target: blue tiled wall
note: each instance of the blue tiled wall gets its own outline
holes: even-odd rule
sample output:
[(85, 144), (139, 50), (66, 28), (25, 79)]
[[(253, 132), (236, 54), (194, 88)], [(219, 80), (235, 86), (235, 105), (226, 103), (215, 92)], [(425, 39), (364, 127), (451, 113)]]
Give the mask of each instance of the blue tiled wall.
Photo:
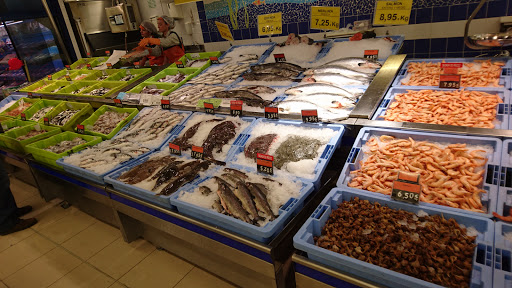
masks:
[[(237, 29), (233, 29), (229, 15), (215, 15), (220, 12), (205, 11), (205, 5), (202, 1), (197, 3), (203, 35), (204, 43), (223, 41), (215, 25), (215, 20), (229, 25), (235, 40), (262, 38), (258, 36), (256, 16), (262, 14), (278, 12), (283, 12), (283, 36), (291, 33), (302, 34), (322, 32), (318, 30), (309, 29), (310, 6), (341, 6), (340, 28), (358, 20), (373, 19), (374, 1), (370, 0), (322, 0), (314, 1), (308, 0), (298, 3), (285, 3), (278, 0), (267, 0), (267, 4), (261, 5), (247, 4), (249, 23), (244, 22), (243, 9), (238, 12), (238, 22), (243, 24)], [(417, 24), (464, 20), (468, 18), (478, 4), (479, 0), (414, 0), (410, 18), (410, 24)], [(483, 52), (465, 48), (462, 38), (446, 38), (406, 40), (403, 46), (403, 52), (413, 57), (469, 57), (481, 54)], [(492, 0), (485, 3), (474, 19), (506, 16), (512, 15), (512, 1), (504, 0)], [(486, 52), (492, 54), (499, 51), (495, 50)], [(297, 2), (297, 0), (290, 0), (290, 2)]]

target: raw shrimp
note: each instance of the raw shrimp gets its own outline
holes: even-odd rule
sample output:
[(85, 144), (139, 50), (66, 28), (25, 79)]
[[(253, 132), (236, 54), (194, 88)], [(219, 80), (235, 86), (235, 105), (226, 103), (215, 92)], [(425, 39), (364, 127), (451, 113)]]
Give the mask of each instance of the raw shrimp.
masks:
[[(463, 63), (463, 67), (459, 69), (458, 73), (461, 75), (460, 87), (503, 87), (499, 82), (502, 70), (502, 68), (506, 63), (499, 61), (492, 62), (491, 60), (476, 60), (471, 63)], [(435, 63), (429, 62), (410, 62), (407, 69), (408, 77), (402, 81), (402, 85), (413, 86), (439, 86), (439, 75), (444, 73), (441, 68), (439, 62)]]
[(497, 105), (504, 102), (498, 95), (484, 92), (476, 91), (456, 90), (452, 91), (440, 90), (408, 90), (408, 92), (396, 94), (394, 100), (388, 108), (383, 118), (387, 121), (425, 123), (486, 128), (494, 128), (494, 121), (496, 121)]
[(367, 141), (363, 150), (367, 156), (366, 160), (359, 162), (360, 166), (358, 170), (351, 171), (351, 179), (348, 184), (349, 187), (390, 195), (392, 190), (392, 181), (397, 179), (399, 171), (412, 172), (420, 174), (420, 182), (422, 189), (421, 201), (436, 204), (484, 213), (480, 195), (487, 192), (482, 189), (483, 176), (486, 162), (479, 158), (484, 158), (484, 150), (469, 150), (465, 144), (454, 144), (443, 147), (424, 141), (415, 141), (411, 138), (390, 140), (392, 136), (384, 135), (379, 138), (373, 137)]

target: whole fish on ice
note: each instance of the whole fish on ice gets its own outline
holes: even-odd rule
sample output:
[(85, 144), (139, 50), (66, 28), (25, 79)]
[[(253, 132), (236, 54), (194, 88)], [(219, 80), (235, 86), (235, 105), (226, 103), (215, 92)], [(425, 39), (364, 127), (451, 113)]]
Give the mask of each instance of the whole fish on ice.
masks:
[(340, 95), (346, 97), (350, 99), (356, 99), (360, 97), (363, 93), (353, 93), (343, 88), (336, 85), (329, 84), (323, 83), (310, 83), (306, 84), (302, 84), (298, 86), (287, 89), (285, 92), (288, 95), (308, 95), (322, 93), (326, 93)]
[(330, 65), (325, 65), (327, 66), (323, 66), (316, 68), (310, 69), (305, 71), (304, 74), (307, 75), (323, 74), (328, 73), (340, 74), (346, 77), (348, 77), (354, 79), (363, 79), (361, 80), (372, 79), (375, 75), (375, 73), (369, 73), (353, 70), (342, 66)]
[(336, 66), (340, 66), (359, 71), (367, 71), (367, 69), (377, 69), (383, 66), (378, 62), (374, 60), (365, 58), (353, 57), (348, 57), (346, 58), (342, 58), (326, 63), (325, 66), (336, 65)]
[(305, 77), (302, 81), (303, 82), (307, 82), (311, 83), (318, 82), (338, 85), (342, 86), (357, 85), (367, 85), (372, 81), (368, 79), (364, 80), (359, 80), (350, 78), (340, 74), (330, 73), (323, 73), (321, 74), (316, 74), (309, 76)]

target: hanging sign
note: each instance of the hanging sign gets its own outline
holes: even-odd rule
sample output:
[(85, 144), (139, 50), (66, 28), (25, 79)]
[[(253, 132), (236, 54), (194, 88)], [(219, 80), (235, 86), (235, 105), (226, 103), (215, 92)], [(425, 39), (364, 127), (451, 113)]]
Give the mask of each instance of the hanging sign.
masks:
[(311, 6), (311, 18), (310, 27), (311, 29), (326, 30), (339, 30), (340, 14), (340, 7), (315, 6)]
[(408, 25), (410, 17), (412, 6), (412, 0), (393, 0), (389, 1), (385, 0), (376, 1), (373, 25)]
[(283, 13), (279, 12), (277, 13), (258, 15), (258, 34), (259, 36), (270, 35), (277, 35), (282, 34), (282, 14)]
[(228, 25), (227, 24), (216, 21), (215, 22), (215, 23), (222, 38), (229, 41), (234, 41), (234, 39), (232, 35)]

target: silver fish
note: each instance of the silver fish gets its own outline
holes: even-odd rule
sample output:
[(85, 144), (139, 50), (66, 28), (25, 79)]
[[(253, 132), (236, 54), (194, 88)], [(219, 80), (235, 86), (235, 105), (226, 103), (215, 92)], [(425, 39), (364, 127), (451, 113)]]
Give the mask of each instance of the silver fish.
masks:
[(247, 213), (243, 208), (241, 204), (238, 199), (226, 183), (217, 180), (218, 182), (218, 188), (217, 193), (221, 201), (222, 205), (226, 211), (235, 217), (245, 222), (250, 223), (252, 222)]
[(321, 74), (315, 74), (308, 77), (306, 77), (301, 81), (303, 82), (307, 82), (311, 83), (318, 82), (339, 85), (343, 86), (354, 85), (368, 85), (370, 82), (370, 80), (359, 80), (350, 78), (340, 74), (330, 73), (323, 73)]
[(285, 92), (288, 95), (308, 95), (322, 93), (337, 94), (349, 98), (353, 99), (357, 98), (363, 94), (359, 93), (353, 93), (348, 91), (343, 88), (336, 85), (332, 85), (324, 83), (311, 83), (307, 84), (302, 84), (298, 86), (287, 89)]
[(253, 220), (258, 220), (262, 217), (260, 217), (256, 208), (251, 198), (249, 189), (248, 188), (244, 183), (243, 181), (238, 181), (236, 185), (236, 187), (233, 191), (242, 204), (243, 208), (253, 217)]
[(276, 217), (273, 213), (268, 202), (264, 193), (260, 190), (258, 186), (253, 184), (253, 183), (248, 182), (247, 185), (252, 196), (255, 204), (258, 209), (259, 210), (263, 212), (269, 216), (271, 220), (274, 220)]
[(318, 74), (331, 73), (340, 74), (353, 79), (370, 79), (374, 77), (375, 73), (367, 73), (346, 68), (342, 66), (332, 65), (325, 65), (327, 66), (322, 66), (317, 68), (311, 69), (308, 70), (303, 73), (306, 75), (313, 75)]
[(372, 68), (373, 69), (377, 69), (381, 67), (382, 65), (378, 62), (370, 59), (357, 57), (349, 57), (345, 58), (341, 58), (327, 63), (324, 65), (336, 65), (345, 67), (350, 69), (357, 70)]
[(313, 102), (319, 106), (332, 108), (339, 109), (344, 109), (351, 108), (355, 106), (355, 101), (356, 100), (333, 94), (324, 93), (320, 94), (315, 94), (300, 96), (290, 96), (285, 100), (289, 101), (293, 100), (294, 101), (309, 101)]
[(336, 109), (329, 107), (323, 107), (316, 103), (310, 101), (300, 100), (286, 100), (278, 103), (278, 107), (281, 112), (290, 113), (299, 113), (303, 110), (308, 109), (313, 109), (317, 110), (319, 118), (324, 119), (344, 119), (348, 117), (351, 112), (345, 109)]

